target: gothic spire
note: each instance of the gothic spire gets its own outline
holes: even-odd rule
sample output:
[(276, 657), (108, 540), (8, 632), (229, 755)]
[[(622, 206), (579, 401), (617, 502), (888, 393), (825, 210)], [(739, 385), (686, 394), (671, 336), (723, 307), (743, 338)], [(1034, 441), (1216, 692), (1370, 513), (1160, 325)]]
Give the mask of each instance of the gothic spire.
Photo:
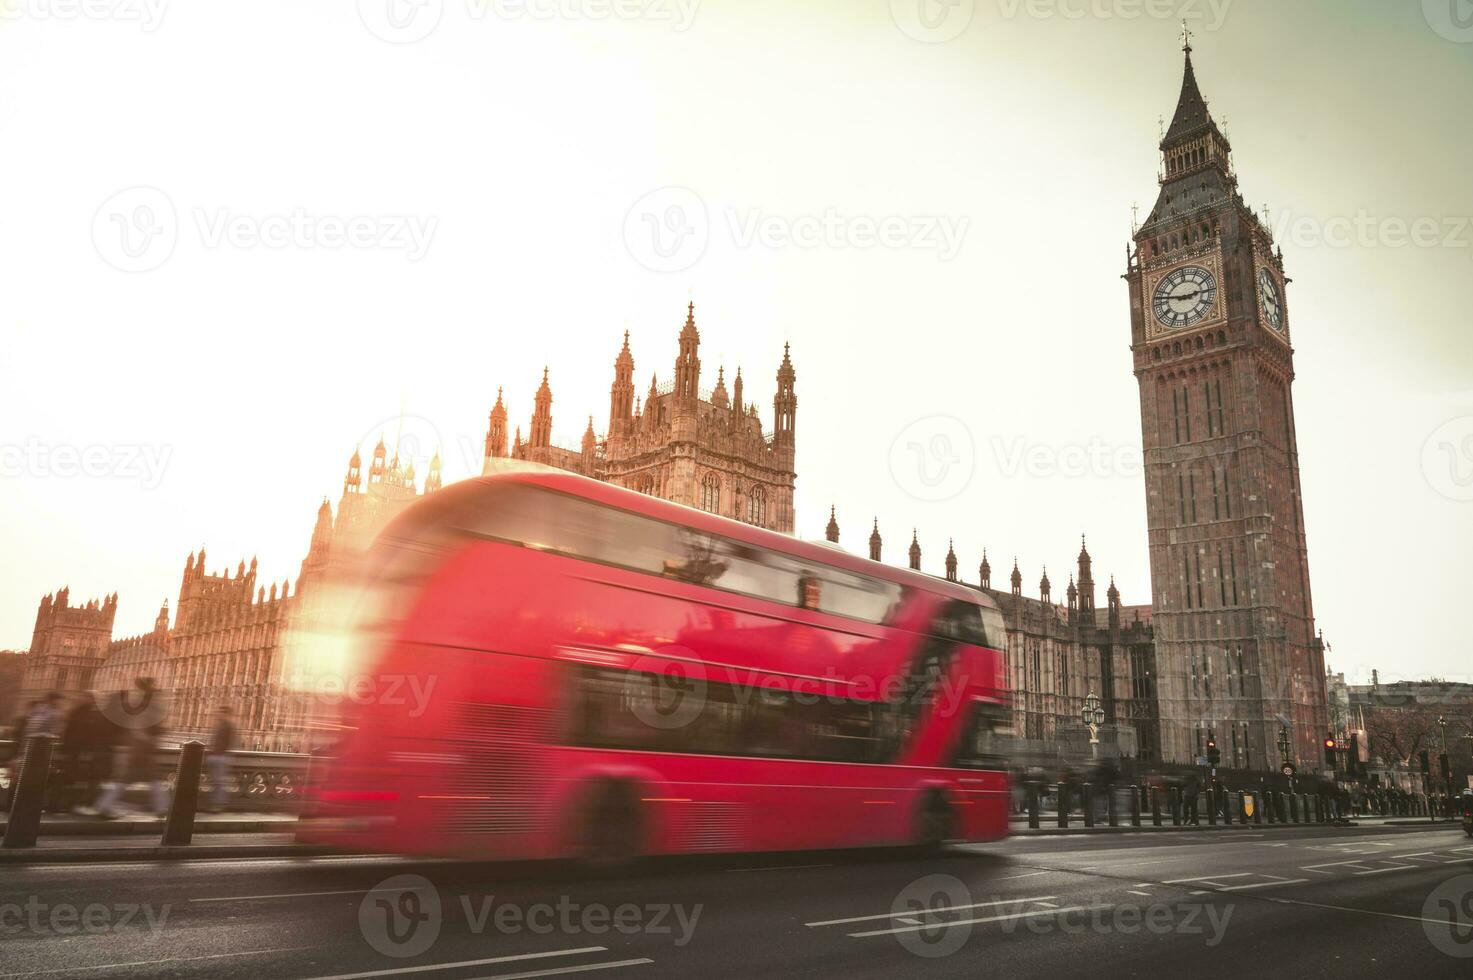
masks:
[(825, 531), (826, 540), (833, 543), (838, 543), (839, 539), (839, 528), (836, 518), (836, 511), (834, 505), (831, 505), (831, 514)]
[(880, 561), (882, 540), (878, 527), (877, 516), (874, 520), (872, 532), (869, 538), (870, 559), (874, 561)]

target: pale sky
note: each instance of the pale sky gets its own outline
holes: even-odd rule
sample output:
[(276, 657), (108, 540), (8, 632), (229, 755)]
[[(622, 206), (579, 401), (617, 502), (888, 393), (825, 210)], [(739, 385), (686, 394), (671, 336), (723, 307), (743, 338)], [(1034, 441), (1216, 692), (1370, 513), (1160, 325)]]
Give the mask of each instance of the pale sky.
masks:
[(1046, 562), (1058, 597), (1086, 532), (1101, 588), (1113, 572), (1128, 604), (1150, 602), (1137, 388), (1131, 369), (1124, 259), (1133, 203), (1147, 213), (1156, 195), (1158, 116), (1171, 117), (1181, 80), (1180, 19), (1193, 20), (1198, 78), (1218, 122), (1226, 121), (1244, 194), (1282, 229), (1298, 380), (1294, 386), (1315, 610), (1339, 671), (1470, 679), (1462, 612), (1473, 589), (1473, 323), (1473, 6), (1465, 0), (1013, 0), (789, 2), (762, 0), (263, 0), (252, 5), (124, 0), (0, 0), (0, 270), (0, 466), (0, 647), (27, 647), (38, 598), (69, 583), (74, 600), (119, 591), (118, 637), (147, 630), (192, 549), (207, 545), (212, 572), (258, 554), (263, 580), (296, 577), (320, 498), (338, 499), (348, 455), (400, 430), (422, 457), (444, 444), (447, 480), (473, 474), (498, 385), (524, 432), (543, 365), (551, 367), (555, 442), (576, 446), (590, 413), (605, 430), (613, 360), (627, 325), (641, 394), (653, 370), (668, 379), (687, 298), (696, 301), (705, 387), (738, 366), (769, 427), (775, 370), (788, 341), (798, 376), (798, 533), (818, 538), (834, 502), (848, 547), (861, 551), (874, 514), (897, 563), (915, 526), (933, 572), (953, 537), (968, 581), (987, 547), (999, 583), (1018, 554), (1030, 595)]

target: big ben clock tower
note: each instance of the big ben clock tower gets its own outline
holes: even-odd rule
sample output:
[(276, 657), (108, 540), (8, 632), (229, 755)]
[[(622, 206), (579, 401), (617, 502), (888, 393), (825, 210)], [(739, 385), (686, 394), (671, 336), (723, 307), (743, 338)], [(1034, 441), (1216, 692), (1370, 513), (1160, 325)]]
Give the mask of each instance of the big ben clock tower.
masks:
[(1140, 391), (1163, 758), (1187, 762), (1205, 754), (1207, 737), (1215, 736), (1225, 767), (1279, 768), (1279, 729), (1290, 728), (1290, 758), (1304, 770), (1319, 767), (1319, 742), (1327, 727), (1322, 646), (1314, 629), (1292, 397), (1293, 347), (1282, 252), (1239, 193), (1228, 140), (1213, 119), (1195, 81), (1189, 33), (1184, 32), (1185, 70), (1178, 106), (1161, 144), (1160, 193), (1151, 214), (1135, 233), (1126, 274), (1130, 294), (1133, 363)]

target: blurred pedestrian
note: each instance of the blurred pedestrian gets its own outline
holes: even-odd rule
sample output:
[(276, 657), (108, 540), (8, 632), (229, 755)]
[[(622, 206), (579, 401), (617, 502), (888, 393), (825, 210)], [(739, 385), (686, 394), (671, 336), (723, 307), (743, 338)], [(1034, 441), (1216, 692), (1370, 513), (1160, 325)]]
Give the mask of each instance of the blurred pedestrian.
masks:
[(1194, 826), (1199, 824), (1199, 818), (1198, 801), (1200, 793), (1200, 783), (1198, 777), (1194, 774), (1186, 778), (1183, 789), (1183, 822)]
[[(160, 816), (167, 816), (169, 799), (166, 785), (160, 776), (157, 756), (164, 727), (162, 721), (164, 710), (137, 710), (132, 707), (131, 696), (134, 692), (122, 691), (112, 696), (106, 715), (119, 733), (114, 764), (116, 778), (105, 785), (96, 807), (105, 818), (118, 815), (118, 802), (124, 787), (143, 782), (148, 788), (151, 811)], [(151, 677), (139, 677), (134, 686), (145, 707), (156, 704), (160, 696)]]
[(207, 761), (212, 789), (211, 812), (219, 812), (225, 808), (230, 767), (229, 753), (233, 750), (236, 739), (236, 730), (231, 720), (231, 709), (223, 705), (219, 707), (208, 750)]
[(60, 735), (63, 720), (61, 710), (62, 697), (59, 691), (52, 690), (40, 700), (34, 703), (24, 723), (24, 734), (26, 738), (41, 734)]

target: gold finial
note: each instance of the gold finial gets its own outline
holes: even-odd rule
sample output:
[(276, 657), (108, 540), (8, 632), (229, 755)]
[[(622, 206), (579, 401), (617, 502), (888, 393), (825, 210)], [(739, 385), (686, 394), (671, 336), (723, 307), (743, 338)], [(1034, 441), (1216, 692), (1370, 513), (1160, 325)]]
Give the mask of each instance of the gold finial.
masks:
[(1189, 28), (1188, 21), (1183, 18), (1182, 25), (1182, 31), (1181, 38), (1183, 51), (1189, 54), (1193, 50), (1191, 44), (1191, 39), (1193, 35)]

